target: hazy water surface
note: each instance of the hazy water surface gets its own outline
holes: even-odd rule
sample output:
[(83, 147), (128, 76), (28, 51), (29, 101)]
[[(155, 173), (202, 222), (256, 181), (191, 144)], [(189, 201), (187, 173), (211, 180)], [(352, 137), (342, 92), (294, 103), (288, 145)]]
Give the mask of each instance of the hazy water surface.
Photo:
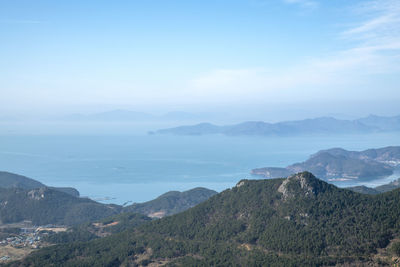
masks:
[[(250, 170), (257, 167), (272, 166), (284, 166), (307, 159), (309, 155), (323, 149), (338, 147), (353, 150), (359, 150), (400, 144), (399, 133), (382, 134), (329, 136), (280, 137), (246, 137), (206, 136), (164, 136), (160, 135), (104, 136), (63, 136), (59, 135), (47, 136), (0, 136), (0, 170), (13, 172), (31, 177), (51, 186), (71, 186), (77, 188), (83, 196), (94, 198), (112, 198), (108, 202), (121, 204), (128, 201), (139, 202), (149, 200), (169, 190), (184, 190), (199, 186), (207, 187), (219, 191), (233, 186), (242, 178), (254, 178), (249, 175)], [(395, 176), (383, 181), (371, 181), (369, 185), (377, 185), (395, 178)]]

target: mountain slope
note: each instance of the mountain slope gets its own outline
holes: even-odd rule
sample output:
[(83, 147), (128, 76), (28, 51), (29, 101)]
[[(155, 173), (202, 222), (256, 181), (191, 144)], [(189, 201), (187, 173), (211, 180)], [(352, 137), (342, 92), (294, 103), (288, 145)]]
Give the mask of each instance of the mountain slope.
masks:
[(391, 191), (400, 187), (400, 178), (391, 182), (390, 183), (375, 187), (374, 189), (381, 193), (386, 192), (387, 192)]
[(12, 188), (31, 189), (45, 187), (45, 185), (37, 181), (30, 178), (24, 176), (11, 173), (2, 171), (0, 171), (0, 187), (3, 188)]
[(28, 220), (37, 225), (50, 224), (73, 225), (86, 222), (99, 220), (109, 216), (121, 213), (138, 213), (152, 217), (162, 217), (177, 213), (188, 209), (206, 200), (218, 192), (204, 188), (196, 188), (184, 192), (172, 191), (166, 193), (153, 200), (142, 203), (136, 203), (126, 207), (102, 204), (86, 198), (75, 197), (60, 191), (45, 187), (29, 190), (25, 190), (17, 188), (9, 188), (11, 189), (0, 188), (0, 223), (10, 223)]
[(124, 208), (124, 212), (133, 212), (143, 214), (152, 217), (162, 217), (178, 213), (188, 209), (206, 200), (217, 193), (216, 191), (204, 188), (195, 188), (184, 192), (172, 191), (166, 193), (160, 196), (153, 200), (147, 202), (141, 203), (136, 203), (131, 205)]
[(0, 187), (0, 219), (1, 223), (11, 223), (26, 220), (32, 221), (34, 225), (56, 224), (63, 225), (72, 225), (90, 221), (96, 220), (119, 213), (121, 208), (116, 205), (106, 205), (84, 198), (75, 197), (63, 192), (58, 191), (50, 188), (43, 187), (38, 189), (26, 190), (17, 188), (5, 189)]
[(108, 205), (96, 202), (86, 198), (79, 198), (79, 192), (73, 188), (61, 188), (47, 187), (43, 184), (35, 180), (16, 174), (5, 172), (0, 172), (0, 224), (13, 223), (28, 220), (37, 225), (50, 224), (73, 225), (79, 224), (84, 222), (100, 220), (106, 217), (124, 212), (133, 212), (156, 217), (161, 217), (177, 213), (183, 211), (200, 203), (218, 192), (204, 188), (195, 188), (184, 192), (172, 191), (166, 193), (151, 201), (143, 203), (138, 203), (125, 207), (117, 205)]
[(132, 213), (126, 212), (108, 217), (99, 221), (86, 223), (71, 227), (65, 232), (53, 233), (45, 237), (45, 241), (51, 244), (58, 244), (76, 242), (86, 242), (94, 239), (103, 237), (107, 236), (124, 231), (128, 229), (133, 229), (133, 228), (152, 220), (151, 218), (141, 214)]
[[(33, 179), (20, 175), (8, 172), (0, 171), (0, 188), (18, 188), (27, 190), (32, 189), (47, 187), (47, 186)], [(78, 197), (79, 195), (79, 191), (74, 188), (68, 187), (49, 187), (49, 188), (62, 192)]]
[(374, 261), (373, 255), (380, 248), (385, 248), (400, 232), (400, 194), (399, 190), (373, 196), (360, 194), (335, 187), (315, 178), (312, 174), (305, 172), (284, 179), (262, 180), (243, 180), (235, 187), (216, 195), (199, 205), (182, 213), (144, 224), (135, 230), (131, 230), (87, 243), (51, 247), (38, 251), (14, 266), (119, 266), (129, 266), (165, 263), (172, 265), (198, 266), (306, 266), (366, 263)]

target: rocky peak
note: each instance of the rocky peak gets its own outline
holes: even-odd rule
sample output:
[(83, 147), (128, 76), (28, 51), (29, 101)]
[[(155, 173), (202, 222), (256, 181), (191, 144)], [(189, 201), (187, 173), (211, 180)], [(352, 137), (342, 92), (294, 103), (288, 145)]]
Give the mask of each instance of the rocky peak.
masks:
[(236, 185), (237, 189), (238, 188), (244, 185), (246, 181), (247, 180), (243, 180), (239, 181)]
[(317, 193), (317, 183), (318, 179), (312, 174), (308, 172), (303, 172), (290, 176), (284, 180), (280, 186), (277, 191), (283, 194), (283, 200), (285, 200), (297, 197), (314, 197)]

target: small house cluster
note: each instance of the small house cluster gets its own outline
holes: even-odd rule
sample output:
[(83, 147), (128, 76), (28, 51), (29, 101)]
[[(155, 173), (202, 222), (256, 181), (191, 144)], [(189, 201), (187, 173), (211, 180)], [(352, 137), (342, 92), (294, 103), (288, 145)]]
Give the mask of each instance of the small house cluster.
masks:
[(40, 246), (41, 239), (40, 232), (37, 232), (25, 233), (21, 231), (21, 233), (17, 235), (11, 236), (1, 241), (0, 240), (0, 245), (3, 246), (9, 245), (16, 248), (28, 247), (35, 248), (39, 248)]

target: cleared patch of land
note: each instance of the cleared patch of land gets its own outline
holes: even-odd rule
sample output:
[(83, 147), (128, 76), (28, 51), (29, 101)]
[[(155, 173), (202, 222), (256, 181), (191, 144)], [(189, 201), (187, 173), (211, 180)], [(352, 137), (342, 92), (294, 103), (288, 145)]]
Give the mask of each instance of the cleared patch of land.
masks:
[(23, 258), (36, 249), (34, 249), (30, 247), (27, 247), (17, 248), (10, 245), (5, 245), (7, 246), (0, 246), (0, 264), (5, 262), (14, 260), (18, 260)]

